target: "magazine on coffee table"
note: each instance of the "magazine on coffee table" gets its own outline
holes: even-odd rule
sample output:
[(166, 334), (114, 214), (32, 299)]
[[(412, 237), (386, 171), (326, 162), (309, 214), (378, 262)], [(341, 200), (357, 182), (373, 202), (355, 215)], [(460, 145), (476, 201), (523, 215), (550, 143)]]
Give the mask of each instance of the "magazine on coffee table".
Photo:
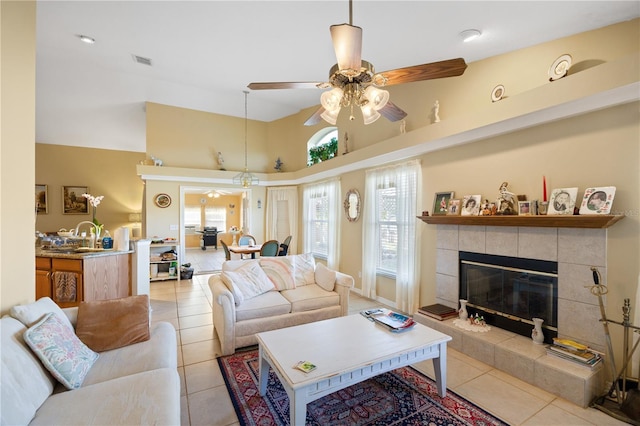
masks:
[(384, 326), (393, 332), (402, 332), (411, 329), (415, 324), (414, 320), (410, 317), (390, 310), (385, 308), (379, 308), (362, 311), (361, 313), (363, 316)]

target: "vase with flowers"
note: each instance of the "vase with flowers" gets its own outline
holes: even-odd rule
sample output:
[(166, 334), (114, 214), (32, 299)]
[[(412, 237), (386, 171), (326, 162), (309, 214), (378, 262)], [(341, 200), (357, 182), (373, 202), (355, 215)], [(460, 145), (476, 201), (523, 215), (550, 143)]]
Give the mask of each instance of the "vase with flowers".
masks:
[(103, 195), (98, 196), (94, 196), (87, 193), (83, 193), (82, 196), (87, 199), (89, 203), (92, 207), (92, 221), (94, 225), (95, 231), (95, 237), (96, 241), (98, 241), (102, 232), (104, 225), (99, 222), (96, 217), (97, 210), (97, 206), (100, 204), (104, 197)]

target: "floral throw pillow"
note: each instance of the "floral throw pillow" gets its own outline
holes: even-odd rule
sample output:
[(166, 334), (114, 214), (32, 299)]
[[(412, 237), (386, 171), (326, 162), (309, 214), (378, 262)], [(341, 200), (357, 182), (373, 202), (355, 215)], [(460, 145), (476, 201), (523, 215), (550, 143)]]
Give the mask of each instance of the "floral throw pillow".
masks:
[(278, 291), (296, 289), (293, 272), (293, 266), (289, 257), (260, 257), (260, 265), (268, 277), (273, 283)]
[(52, 312), (45, 315), (45, 317), (24, 332), (24, 340), (42, 362), (49, 372), (68, 389), (76, 389), (81, 386), (86, 375), (99, 356), (78, 339), (74, 332), (58, 318), (56, 314)]

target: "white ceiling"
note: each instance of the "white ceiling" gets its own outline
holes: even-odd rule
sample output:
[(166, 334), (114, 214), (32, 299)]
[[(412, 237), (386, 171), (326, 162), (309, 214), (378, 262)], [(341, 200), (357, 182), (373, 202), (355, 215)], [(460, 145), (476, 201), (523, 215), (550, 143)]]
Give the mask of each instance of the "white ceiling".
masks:
[[(349, 22), (348, 0), (292, 1), (41, 1), (37, 1), (36, 140), (43, 143), (145, 152), (145, 101), (235, 116), (244, 117), (244, 91), (249, 82), (286, 81), (327, 81), (329, 69), (335, 62), (329, 31), (329, 25)], [(463, 56), (467, 63), (640, 16), (640, 1), (366, 1), (354, 0), (353, 24), (363, 27), (363, 58), (373, 63), (378, 71), (382, 71)], [(304, 108), (319, 104), (320, 90), (292, 90), (252, 91), (248, 99), (249, 119), (270, 121), (293, 114)], [(471, 28), (482, 30), (483, 37), (471, 43), (463, 43), (458, 33)], [(137, 64), (133, 55), (151, 58), (153, 67)], [(78, 40), (80, 33), (95, 38), (97, 42), (91, 46)]]

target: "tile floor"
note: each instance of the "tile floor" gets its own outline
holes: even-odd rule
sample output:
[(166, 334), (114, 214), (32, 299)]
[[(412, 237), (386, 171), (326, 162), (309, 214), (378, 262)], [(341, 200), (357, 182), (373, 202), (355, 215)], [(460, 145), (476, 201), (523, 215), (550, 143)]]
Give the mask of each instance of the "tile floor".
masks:
[[(178, 348), (178, 370), (181, 377), (181, 416), (183, 425), (239, 425), (216, 360), (220, 353), (220, 342), (214, 337), (211, 310), (211, 293), (207, 284), (209, 274), (196, 275), (190, 280), (155, 282), (151, 284), (152, 321), (167, 321), (172, 323), (177, 330)], [(621, 425), (625, 424), (595, 409), (583, 409), (540, 389), (473, 359), (451, 348), (448, 352), (448, 387), (488, 411), (512, 425)], [(352, 293), (350, 308), (352, 314), (381, 304)], [(432, 363), (427, 361), (414, 366), (433, 378)]]

